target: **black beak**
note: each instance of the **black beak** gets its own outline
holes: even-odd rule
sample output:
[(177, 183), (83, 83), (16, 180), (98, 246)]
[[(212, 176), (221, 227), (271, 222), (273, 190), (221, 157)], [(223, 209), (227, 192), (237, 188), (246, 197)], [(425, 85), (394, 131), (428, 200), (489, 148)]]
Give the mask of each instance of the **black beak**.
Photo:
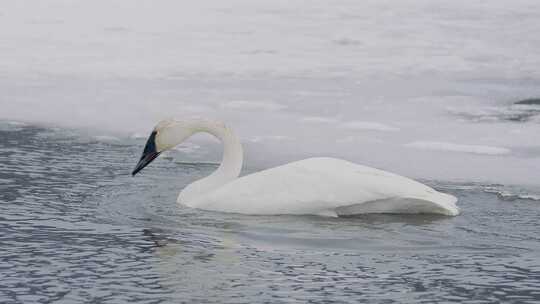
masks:
[(140, 171), (153, 161), (153, 160), (159, 156), (160, 152), (157, 152), (155, 143), (155, 139), (157, 132), (153, 131), (149, 137), (146, 144), (141, 157), (139, 161), (135, 167), (132, 173), (132, 176), (134, 176)]

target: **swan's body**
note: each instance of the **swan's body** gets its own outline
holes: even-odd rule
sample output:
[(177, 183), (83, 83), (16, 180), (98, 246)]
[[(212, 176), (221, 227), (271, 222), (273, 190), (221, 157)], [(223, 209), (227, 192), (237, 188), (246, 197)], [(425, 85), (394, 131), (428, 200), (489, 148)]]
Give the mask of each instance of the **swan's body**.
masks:
[(335, 216), (363, 213), (440, 213), (455, 216), (458, 212), (455, 203), (456, 199), (452, 196), (438, 192), (425, 185), (404, 177), (376, 169), (333, 158), (310, 158), (269, 169), (239, 178), (201, 196), (184, 202), (180, 196), (179, 203), (192, 207), (217, 211), (250, 214), (311, 214)]
[(172, 148), (196, 132), (208, 132), (220, 139), (224, 145), (223, 161), (218, 169), (211, 175), (187, 186), (178, 196), (178, 203), (190, 207), (223, 212), (230, 212), (257, 215), (307, 214), (331, 216), (348, 215), (367, 213), (432, 213), (456, 216), (459, 212), (455, 197), (437, 191), (416, 181), (395, 174), (333, 158), (312, 158), (291, 163), (255, 173), (238, 178), (242, 165), (242, 148), (240, 142), (231, 130), (221, 123), (201, 120), (179, 122), (170, 120), (159, 123), (150, 137), (142, 157), (134, 172), (138, 172), (164, 150)]

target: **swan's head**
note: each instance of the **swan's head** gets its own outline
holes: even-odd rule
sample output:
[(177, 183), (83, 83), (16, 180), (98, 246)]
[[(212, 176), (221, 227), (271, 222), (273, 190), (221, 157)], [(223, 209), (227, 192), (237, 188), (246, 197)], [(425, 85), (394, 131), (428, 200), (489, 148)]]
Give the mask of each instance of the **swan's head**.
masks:
[(147, 141), (139, 161), (132, 172), (133, 177), (135, 175), (149, 164), (155, 159), (164, 151), (171, 149), (182, 142), (195, 132), (189, 123), (172, 120), (164, 120), (158, 123), (151, 133)]

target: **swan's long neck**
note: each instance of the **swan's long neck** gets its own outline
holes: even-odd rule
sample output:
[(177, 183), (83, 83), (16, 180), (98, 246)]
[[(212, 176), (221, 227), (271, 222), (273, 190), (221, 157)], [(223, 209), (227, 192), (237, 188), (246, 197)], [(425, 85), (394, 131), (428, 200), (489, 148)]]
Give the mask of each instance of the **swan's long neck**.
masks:
[(228, 182), (238, 177), (241, 171), (243, 162), (243, 152), (242, 147), (238, 138), (232, 131), (232, 130), (223, 124), (218, 122), (203, 121), (200, 122), (196, 132), (206, 132), (211, 134), (220, 140), (224, 147), (222, 161), (218, 169), (211, 175), (208, 177), (214, 176), (218, 176), (221, 178), (226, 178)]
[(178, 202), (189, 206), (191, 202), (204, 195), (237, 178), (240, 174), (243, 163), (243, 150), (239, 138), (234, 134), (230, 128), (219, 122), (202, 120), (200, 121), (194, 121), (191, 127), (193, 134), (201, 132), (209, 133), (219, 139), (224, 146), (223, 151), (222, 161), (217, 170), (210, 175), (187, 186), (180, 194), (178, 198)]

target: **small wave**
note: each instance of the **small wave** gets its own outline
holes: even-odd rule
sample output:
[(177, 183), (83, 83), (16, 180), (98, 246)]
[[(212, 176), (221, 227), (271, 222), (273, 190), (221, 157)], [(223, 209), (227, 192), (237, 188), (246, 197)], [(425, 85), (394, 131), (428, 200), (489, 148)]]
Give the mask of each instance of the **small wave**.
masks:
[(15, 182), (13, 181), (15, 180), (11, 179), (0, 178), (0, 184), (9, 184)]
[(540, 189), (535, 189), (525, 188), (525, 186), (514, 186), (498, 184), (485, 184), (473, 182), (459, 183), (436, 181), (430, 182), (426, 180), (426, 184), (430, 184), (438, 190), (452, 191), (453, 190), (469, 192), (469, 191), (476, 192), (478, 191), (486, 193), (495, 194), (499, 199), (507, 201), (522, 200), (540, 201)]
[(536, 194), (526, 193), (521, 192), (524, 190), (515, 190), (516, 192), (513, 191), (509, 189), (502, 189), (499, 187), (488, 186), (483, 189), (484, 192), (488, 193), (492, 193), (496, 195), (501, 199), (504, 200), (512, 201), (517, 200), (525, 200), (540, 201), (540, 195)]

